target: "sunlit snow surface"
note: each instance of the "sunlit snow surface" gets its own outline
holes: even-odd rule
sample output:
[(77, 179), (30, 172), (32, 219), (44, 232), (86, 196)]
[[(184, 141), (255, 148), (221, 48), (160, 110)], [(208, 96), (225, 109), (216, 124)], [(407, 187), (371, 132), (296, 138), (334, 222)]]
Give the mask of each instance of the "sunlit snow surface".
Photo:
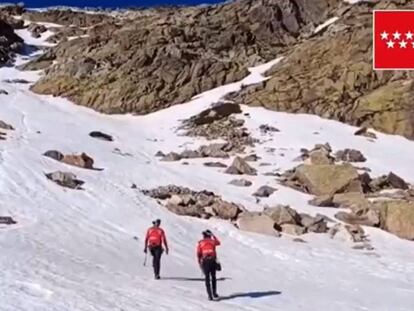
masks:
[[(0, 96), (0, 119), (12, 124), (17, 130), (8, 133), (6, 141), (0, 141), (0, 215), (12, 215), (19, 225), (0, 228), (0, 311), (95, 311), (232, 310), (251, 311), (342, 310), (411, 311), (414, 305), (414, 244), (376, 229), (366, 228), (375, 250), (371, 252), (354, 250), (345, 242), (329, 240), (328, 235), (304, 235), (305, 243), (293, 242), (289, 235), (279, 239), (239, 231), (227, 222), (216, 220), (207, 221), (177, 216), (158, 206), (156, 202), (130, 187), (134, 182), (140, 189), (172, 184), (213, 191), (252, 210), (261, 210), (265, 204), (288, 203), (295, 209), (313, 214), (321, 212), (332, 217), (334, 209), (310, 207), (306, 202), (310, 197), (277, 184), (275, 179), (261, 174), (276, 169), (284, 170), (299, 164), (293, 161), (300, 153), (300, 148), (311, 148), (316, 143), (329, 142), (335, 150), (341, 148), (357, 148), (369, 159), (363, 165), (371, 168), (376, 175), (392, 171), (414, 183), (414, 167), (412, 163), (414, 143), (400, 137), (380, 134), (375, 142), (352, 135), (356, 128), (313, 116), (272, 112), (260, 108), (242, 107), (249, 116), (243, 116), (252, 135), (263, 141), (253, 150), (272, 166), (260, 167), (255, 163), (260, 175), (248, 178), (255, 182), (251, 188), (240, 188), (227, 184), (234, 176), (223, 174), (222, 170), (204, 167), (204, 159), (191, 160), (189, 165), (161, 162), (153, 155), (159, 150), (166, 152), (194, 148), (206, 141), (177, 135), (176, 130), (182, 120), (200, 112), (229, 92), (236, 91), (243, 85), (260, 81), (264, 72), (278, 61), (251, 70), (251, 75), (244, 80), (203, 93), (188, 103), (145, 116), (108, 116), (74, 105), (65, 99), (36, 95), (28, 90), (28, 85), (0, 82), (0, 88), (10, 93)], [(211, 228), (223, 240), (219, 252), (224, 271), (220, 273), (219, 294), (228, 298), (218, 302), (207, 302), (203, 281), (188, 281), (201, 277), (195, 258), (195, 246), (203, 229)], [(150, 266), (143, 267), (143, 234), (154, 218), (162, 218), (171, 247), (171, 254), (163, 257), (162, 276), (167, 279), (154, 282)], [(67, 166), (42, 156), (50, 148), (66, 153), (87, 152), (104, 171), (90, 171)], [(66, 190), (48, 181), (43, 174), (56, 170), (70, 171), (86, 182), (83, 191)], [(35, 82), (40, 73), (21, 72), (13, 68), (0, 68), (0, 80), (20, 78)], [(266, 183), (280, 189), (258, 205), (250, 194)], [(114, 143), (100, 141), (87, 136), (91, 130), (99, 130), (114, 136)], [(263, 136), (257, 128), (264, 123), (277, 127), (281, 132)], [(124, 156), (114, 153), (115, 147), (131, 156)], [(275, 148), (274, 154), (269, 153), (267, 148)], [(29, 34), (20, 33), (28, 41)]]

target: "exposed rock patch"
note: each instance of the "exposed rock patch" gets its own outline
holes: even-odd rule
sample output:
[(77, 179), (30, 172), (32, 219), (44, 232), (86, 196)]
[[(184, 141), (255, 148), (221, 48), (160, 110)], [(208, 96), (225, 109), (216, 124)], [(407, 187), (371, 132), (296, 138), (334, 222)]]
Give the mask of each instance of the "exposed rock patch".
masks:
[(259, 197), (263, 198), (271, 196), (273, 193), (277, 191), (277, 189), (273, 187), (265, 185), (263, 186), (261, 186), (254, 194), (253, 192), (253, 196)]
[(0, 120), (0, 129), (7, 130), (14, 130), (14, 127), (13, 126), (9, 124), (4, 121)]
[(93, 169), (97, 170), (94, 167), (94, 162), (93, 158), (92, 158), (85, 153), (81, 153), (80, 155), (65, 155), (58, 151), (54, 150), (50, 150), (42, 154), (45, 156), (66, 164), (83, 168), (88, 169)]
[(244, 179), (235, 179), (231, 181), (230, 180), (229, 184), (240, 187), (250, 187), (252, 184), (252, 182), (248, 180)]
[(5, 225), (10, 225), (17, 224), (17, 220), (16, 222), (12, 217), (8, 216), (0, 216), (0, 225), (4, 224)]
[(23, 40), (19, 36), (15, 34), (12, 26), (2, 19), (0, 14), (0, 66), (8, 64), (12, 65), (14, 54), (22, 50), (23, 46)]
[(207, 162), (203, 163), (204, 166), (209, 167), (223, 168), (227, 168), (227, 165), (220, 162)]
[(75, 174), (68, 172), (57, 171), (52, 173), (45, 174), (48, 179), (63, 187), (69, 188), (72, 189), (78, 189), (76, 190), (82, 189), (81, 186), (85, 183), (77, 178)]
[(170, 186), (160, 187), (150, 190), (143, 190), (142, 192), (146, 195), (156, 199), (163, 200), (163, 204), (167, 209), (176, 214), (181, 215), (203, 218), (217, 217), (228, 220), (235, 220), (240, 213), (245, 210), (243, 206), (225, 201), (220, 197), (209, 191), (193, 191), (188, 188), (186, 188), (169, 185)]
[(247, 67), (273, 59), (291, 45), (297, 43), (302, 31), (312, 31), (315, 26), (324, 22), (333, 12), (342, 1), (336, 0), (323, 1), (263, 0), (233, 1), (232, 2), (214, 6), (150, 9), (136, 12), (135, 18), (118, 18), (103, 14), (85, 14), (81, 12), (50, 10), (46, 12), (25, 12), (22, 17), (35, 22), (40, 20), (81, 27), (92, 27), (88, 32), (89, 37), (60, 43), (55, 49), (57, 57), (56, 64), (48, 68), (45, 75), (32, 89), (39, 93), (67, 97), (76, 103), (87, 106), (106, 113), (146, 113), (187, 101), (196, 95), (218, 86), (240, 80), (248, 74)]
[(112, 136), (99, 131), (93, 131), (89, 133), (89, 136), (95, 138), (102, 140), (111, 142), (113, 141), (113, 137)]

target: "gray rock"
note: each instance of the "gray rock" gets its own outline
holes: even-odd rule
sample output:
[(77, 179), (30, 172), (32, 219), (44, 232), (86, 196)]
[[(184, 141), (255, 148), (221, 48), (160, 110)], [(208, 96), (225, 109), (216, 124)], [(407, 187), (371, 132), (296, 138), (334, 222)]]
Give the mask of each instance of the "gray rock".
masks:
[(266, 134), (270, 132), (280, 132), (280, 130), (275, 127), (265, 124), (262, 125), (261, 124), (259, 128), (262, 133)]
[(249, 155), (243, 158), (244, 161), (249, 162), (255, 162), (261, 159), (260, 157), (255, 154), (250, 154), (252, 155)]
[(334, 207), (332, 195), (328, 195), (330, 194), (326, 195), (317, 196), (312, 199), (308, 201), (308, 204), (319, 207)]
[(0, 95), (7, 95), (10, 94), (6, 91), (2, 89), (0, 89)]
[(288, 206), (279, 205), (275, 207), (267, 207), (265, 208), (263, 213), (268, 216), (279, 226), (283, 225), (284, 224), (291, 224), (296, 225), (300, 224), (300, 217), (298, 213), (293, 209)]
[(233, 162), (231, 166), (225, 171), (225, 173), (235, 175), (244, 175), (242, 174), (251, 175), (257, 175), (257, 171), (245, 162), (242, 158), (238, 157), (236, 157)]
[(391, 186), (392, 188), (403, 189), (408, 189), (409, 187), (408, 183), (406, 182), (400, 177), (392, 172), (390, 172), (387, 177), (387, 181), (390, 187)]
[(173, 152), (171, 152), (167, 154), (163, 157), (162, 157), (161, 161), (171, 162), (178, 161), (182, 159), (181, 155), (178, 155), (180, 154)]
[(337, 161), (352, 162), (364, 162), (367, 160), (366, 159), (363, 154), (359, 151), (354, 149), (343, 149), (345, 150), (340, 150), (336, 152), (335, 156), (335, 160)]
[(60, 152), (56, 150), (48, 150), (50, 151), (46, 151), (43, 155), (47, 157), (51, 158), (57, 161), (62, 161), (64, 157), (64, 155)]
[(161, 151), (157, 151), (157, 154), (156, 152), (155, 157), (165, 157), (165, 154)]
[(89, 136), (102, 140), (111, 142), (113, 141), (113, 137), (112, 136), (99, 131), (93, 131), (89, 133)]
[(228, 153), (224, 150), (227, 146), (227, 144), (217, 143), (214, 144), (206, 145), (201, 146), (198, 150), (198, 151), (203, 157), (222, 158), (227, 158), (229, 157)]
[(8, 216), (0, 216), (0, 224), (10, 225), (17, 224), (17, 223), (12, 217)]
[(232, 103), (220, 102), (213, 107), (203, 111), (197, 115), (189, 119), (187, 122), (191, 123), (195, 125), (201, 125), (211, 123), (225, 118), (233, 114), (238, 114), (242, 112), (240, 106)]
[(328, 232), (329, 229), (327, 223), (326, 219), (323, 216), (319, 215), (313, 217), (307, 214), (300, 214), (300, 218), (301, 224), (304, 227), (310, 232), (319, 233), (323, 233)]
[(7, 123), (1, 120), (0, 121), (0, 129), (7, 130), (14, 130), (14, 127)]
[(225, 168), (228, 166), (220, 162), (207, 162), (202, 164), (205, 165), (203, 166), (210, 167)]
[(253, 192), (253, 196), (260, 197), (268, 197), (274, 193), (277, 189), (270, 186), (264, 185), (265, 186), (261, 186), (254, 194)]
[(252, 185), (252, 182), (245, 179), (235, 179), (231, 181), (228, 183), (235, 186), (244, 187), (248, 187)]
[(186, 150), (184, 151), (180, 154), (180, 155), (182, 159), (201, 158), (202, 156), (198, 151), (190, 150)]
[(63, 187), (64, 187), (72, 189), (81, 189), (81, 187), (84, 183), (84, 182), (76, 178), (76, 175), (72, 173), (66, 172), (56, 171), (56, 172), (45, 174), (48, 179)]

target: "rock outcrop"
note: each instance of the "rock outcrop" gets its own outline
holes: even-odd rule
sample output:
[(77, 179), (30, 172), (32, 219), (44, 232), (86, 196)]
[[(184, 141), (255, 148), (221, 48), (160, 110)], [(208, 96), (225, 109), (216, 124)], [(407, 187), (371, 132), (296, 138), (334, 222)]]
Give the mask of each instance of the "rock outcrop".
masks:
[(151, 9), (137, 12), (133, 17), (126, 16), (119, 18), (103, 14), (86, 14), (68, 11), (27, 12), (22, 17), (35, 22), (41, 20), (80, 27), (91, 27), (87, 33), (88, 37), (69, 41), (63, 41), (53, 49), (56, 56), (55, 64), (48, 68), (44, 77), (31, 88), (36, 92), (67, 97), (79, 104), (87, 106), (106, 113), (146, 113), (187, 101), (195, 95), (218, 86), (239, 80), (248, 74), (247, 67), (261, 63), (275, 58), (288, 47), (298, 42), (302, 32), (310, 32), (318, 25), (324, 22), (343, 1), (337, 0), (240, 0), (220, 5), (210, 6)]
[(23, 47), (23, 40), (19, 36), (15, 34), (12, 26), (2, 19), (0, 14), (0, 66), (13, 63), (13, 57), (15, 53), (21, 51)]
[(201, 218), (205, 218), (216, 217), (227, 220), (236, 220), (238, 215), (245, 210), (243, 206), (225, 201), (220, 197), (209, 191), (193, 191), (187, 188), (170, 185), (148, 190), (142, 190), (143, 194), (163, 201), (163, 204), (167, 209), (176, 214), (184, 216), (189, 216)]
[(376, 9), (414, 9), (412, 1), (383, 0), (385, 1), (363, 1), (345, 10), (338, 10), (335, 14), (340, 18), (323, 32), (301, 42), (273, 69), (266, 73), (272, 77), (260, 85), (245, 88), (242, 92), (231, 97), (237, 103), (259, 106), (278, 111), (286, 111), (296, 113), (309, 113), (363, 127), (371, 127), (383, 132), (403, 135), (411, 139), (414, 138), (412, 107), (414, 95), (413, 73), (406, 71), (373, 71), (372, 66), (372, 11)]
[(350, 165), (346, 164), (342, 165), (299, 165), (289, 179), (282, 181), (286, 184), (297, 188), (301, 190), (318, 196), (325, 195), (332, 195), (338, 193), (359, 191), (362, 192), (361, 182), (359, 180), (359, 175), (356, 169)]

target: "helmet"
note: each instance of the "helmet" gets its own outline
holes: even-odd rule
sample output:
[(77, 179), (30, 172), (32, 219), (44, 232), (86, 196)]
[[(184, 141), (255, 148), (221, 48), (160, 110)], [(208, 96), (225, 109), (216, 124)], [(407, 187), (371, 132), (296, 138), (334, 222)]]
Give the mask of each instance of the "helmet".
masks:
[(212, 232), (210, 230), (206, 230), (202, 232), (203, 238), (208, 238), (212, 236)]

